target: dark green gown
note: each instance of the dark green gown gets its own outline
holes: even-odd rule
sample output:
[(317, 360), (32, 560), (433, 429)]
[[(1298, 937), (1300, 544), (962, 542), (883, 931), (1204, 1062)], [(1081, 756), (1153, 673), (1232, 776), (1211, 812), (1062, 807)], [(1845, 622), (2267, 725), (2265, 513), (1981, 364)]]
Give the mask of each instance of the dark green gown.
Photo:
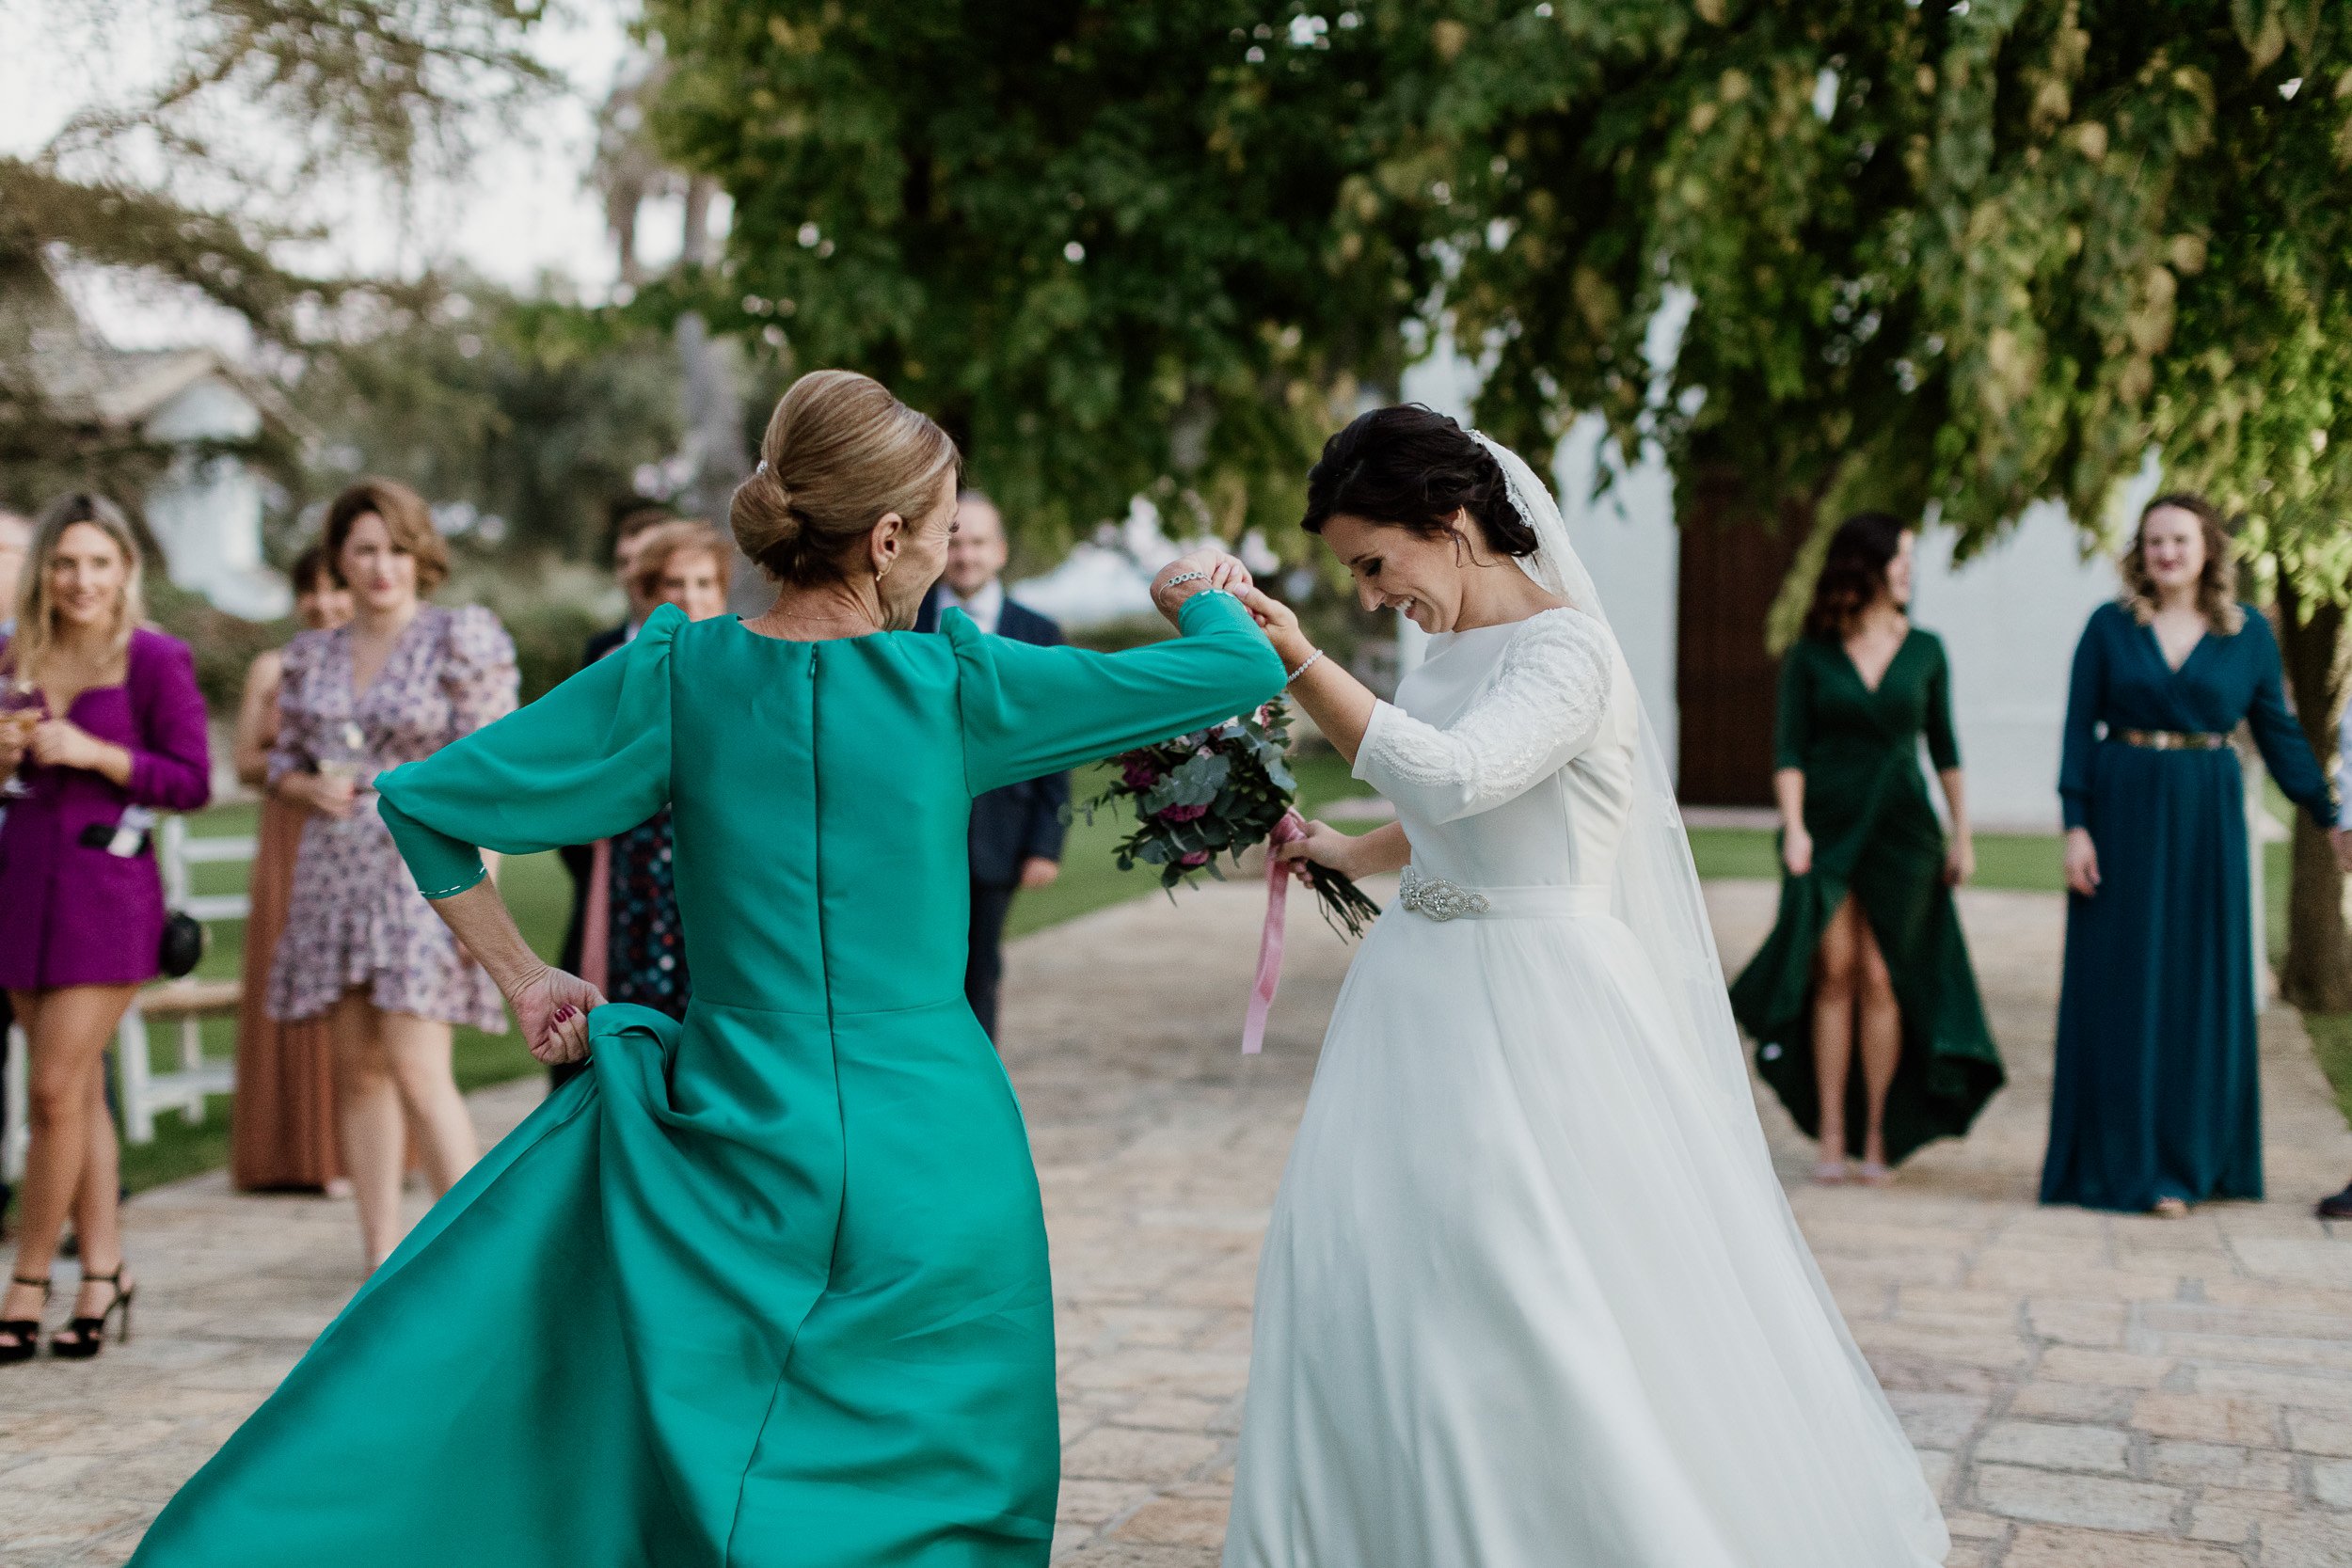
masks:
[(2248, 832), (2242, 768), (2235, 749), (2156, 751), (2104, 738), (2117, 729), (2228, 734), (2245, 721), (2280, 788), (2324, 827), (2337, 819), (2325, 774), (2284, 701), (2280, 654), (2268, 624), (2250, 607), (2237, 634), (2207, 633), (2176, 673), (2167, 664), (2153, 631), (2118, 605), (2094, 610), (2074, 657), (2059, 785), (2066, 825), (2091, 832), (2102, 878), (2095, 896), (2070, 895), (2042, 1202), (2145, 1212), (2160, 1199), (2259, 1198), (2264, 1196)]
[[(1841, 642), (1807, 638), (1789, 648), (1781, 671), (1775, 736), (1776, 767), (1804, 772), (1804, 824), (1813, 840), (1813, 868), (1804, 878), (1784, 876), (1776, 927), (1730, 990), (1735, 1016), (1757, 1043), (1758, 1070), (1806, 1134), (1818, 1135), (1820, 1110), (1811, 1041), (1815, 956), (1825, 928), (1850, 895), (1858, 901), (1886, 961), (1902, 1017), (1902, 1053), (1886, 1107), (1884, 1130), (1888, 1161), (1898, 1163), (1929, 1140), (1962, 1134), (2005, 1078), (1985, 1020), (1950, 890), (1943, 879), (1946, 841), (1916, 757), (1922, 734), (1938, 771), (1961, 765), (1950, 714), (1949, 673), (1943, 644), (1933, 634), (1914, 628), (1898, 650), (1875, 691), (1867, 687)], [(1850, 1154), (1860, 1155), (1867, 1128), (1859, 1057), (1850, 1069), (1846, 1125)]]
[(1200, 594), (1183, 608), (1184, 638), (1111, 657), (982, 636), (959, 613), (937, 635), (888, 634), (809, 644), (760, 638), (729, 617), (689, 625), (665, 607), (631, 644), (517, 713), (380, 781), (385, 814), (424, 891), (446, 895), (482, 876), (473, 845), (521, 854), (619, 833), (670, 805), (694, 989), (683, 1024), (646, 1007), (612, 1004), (592, 1012), (593, 1069), (559, 1089), (435, 1207), (254, 1416), (164, 1511), (135, 1560), (149, 1568), (1025, 1568), (1046, 1562), (1055, 1521), (1059, 1446), (1046, 1234), (1022, 1116), (996, 1054), (964, 1001), (967, 818), (975, 794), (1246, 712), (1281, 688), (1282, 665), (1231, 595)]

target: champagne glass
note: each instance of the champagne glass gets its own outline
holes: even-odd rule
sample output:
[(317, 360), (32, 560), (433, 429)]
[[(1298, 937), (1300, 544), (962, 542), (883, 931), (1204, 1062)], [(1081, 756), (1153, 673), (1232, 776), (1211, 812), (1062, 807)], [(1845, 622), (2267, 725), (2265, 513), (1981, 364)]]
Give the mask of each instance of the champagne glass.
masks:
[(365, 733), (356, 721), (347, 721), (329, 726), (321, 745), (315, 762), (315, 771), (324, 779), (345, 781), (357, 785), (369, 760)]
[[(46, 700), (38, 684), (29, 677), (18, 675), (9, 678), (0, 688), (0, 727), (8, 731), (16, 744), (28, 744), (32, 732), (47, 715)], [(27, 757), (0, 787), (0, 798), (24, 798), (31, 792), (22, 778), (23, 768), (30, 763)]]

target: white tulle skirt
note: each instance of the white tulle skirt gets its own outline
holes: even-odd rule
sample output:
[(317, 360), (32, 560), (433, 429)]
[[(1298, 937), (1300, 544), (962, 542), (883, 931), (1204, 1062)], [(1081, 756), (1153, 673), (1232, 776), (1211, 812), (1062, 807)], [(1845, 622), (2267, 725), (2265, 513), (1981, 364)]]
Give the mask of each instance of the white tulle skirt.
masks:
[(1225, 1568), (1906, 1568), (1943, 1562), (1948, 1537), (1912, 1449), (1831, 1301), (1771, 1170), (1752, 1104), (1705, 1082), (1673, 1037), (1659, 982), (1629, 929), (1611, 917), (1436, 922), (1393, 909), (1367, 938), (1338, 1002), (1263, 1250)]

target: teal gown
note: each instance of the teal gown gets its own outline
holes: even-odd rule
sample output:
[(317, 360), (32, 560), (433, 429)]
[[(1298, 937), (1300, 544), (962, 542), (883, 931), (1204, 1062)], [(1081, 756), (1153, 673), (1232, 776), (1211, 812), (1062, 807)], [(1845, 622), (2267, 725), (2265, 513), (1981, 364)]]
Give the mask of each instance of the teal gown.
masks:
[(1279, 690), (1282, 665), (1231, 595), (1201, 593), (1183, 606), (1183, 639), (1112, 656), (1009, 642), (950, 615), (940, 637), (901, 633), (803, 644), (659, 610), (633, 643), (519, 712), (380, 781), (384, 813), (423, 890), (446, 896), (482, 876), (475, 845), (516, 855), (619, 833), (669, 805), (694, 987), (685, 1021), (614, 1004), (591, 1012), (593, 1069), (557, 1091), (430, 1211), (253, 1417), (165, 1509), (134, 1560), (143, 1568), (1009, 1568), (1046, 1561), (1056, 1513), (1058, 1452), (1051, 1293), (1041, 1201), (1020, 1110), (996, 1055), (964, 1001), (967, 812), (975, 794), (1229, 718)]
[(2326, 774), (2284, 700), (2280, 656), (2267, 621), (2249, 606), (2236, 634), (2206, 633), (2176, 672), (2166, 661), (2153, 630), (2113, 603), (2092, 612), (2074, 656), (2059, 787), (2065, 825), (2090, 832), (2102, 879), (2095, 896), (2070, 895), (2042, 1202), (2144, 1212), (2161, 1200), (2260, 1199), (2264, 1195), (2253, 925), (2243, 767), (2234, 748), (2154, 750), (2111, 738), (2121, 730), (2228, 734), (2245, 722), (2280, 790), (2325, 828), (2338, 819)]

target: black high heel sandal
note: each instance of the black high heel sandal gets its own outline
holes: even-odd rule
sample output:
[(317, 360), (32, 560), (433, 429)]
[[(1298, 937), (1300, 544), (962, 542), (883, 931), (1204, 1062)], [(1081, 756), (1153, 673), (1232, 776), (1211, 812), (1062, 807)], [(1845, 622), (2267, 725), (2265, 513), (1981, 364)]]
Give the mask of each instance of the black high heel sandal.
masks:
[[(40, 1323), (38, 1318), (0, 1320), (0, 1334), (11, 1338), (15, 1343), (0, 1344), (0, 1365), (12, 1364), (32, 1359), (38, 1352)], [(44, 1306), (48, 1300), (52, 1290), (51, 1281), (45, 1277), (38, 1279), (10, 1275), (12, 1285), (40, 1288)]]
[(124, 1265), (119, 1263), (112, 1275), (85, 1274), (83, 1283), (106, 1283), (114, 1288), (113, 1297), (99, 1316), (75, 1316), (49, 1340), (52, 1356), (70, 1359), (94, 1358), (104, 1347), (107, 1325), (119, 1308), (122, 1313), (121, 1340), (127, 1343), (131, 1336), (132, 1303), (135, 1293), (135, 1282), (126, 1290), (120, 1282)]

